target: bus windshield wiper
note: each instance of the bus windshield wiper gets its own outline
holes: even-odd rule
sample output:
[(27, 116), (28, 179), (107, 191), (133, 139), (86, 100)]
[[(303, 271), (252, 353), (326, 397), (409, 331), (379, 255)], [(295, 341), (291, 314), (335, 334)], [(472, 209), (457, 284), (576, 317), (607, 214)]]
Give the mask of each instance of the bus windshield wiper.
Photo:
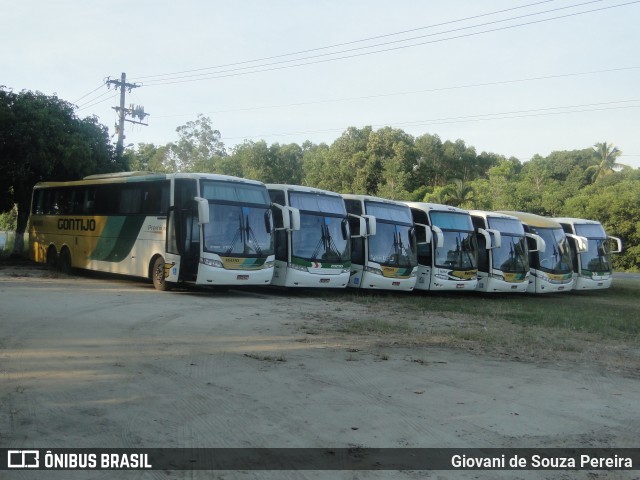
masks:
[(238, 227), (235, 232), (234, 236), (229, 247), (225, 253), (228, 255), (232, 253), (234, 248), (238, 241), (244, 243), (243, 232), (243, 219), (242, 214), (239, 214), (238, 219)]
[(254, 250), (258, 255), (262, 255), (262, 251), (260, 247), (259, 242), (250, 224), (249, 220), (249, 216), (247, 214), (246, 219), (246, 230), (247, 242), (251, 243)]

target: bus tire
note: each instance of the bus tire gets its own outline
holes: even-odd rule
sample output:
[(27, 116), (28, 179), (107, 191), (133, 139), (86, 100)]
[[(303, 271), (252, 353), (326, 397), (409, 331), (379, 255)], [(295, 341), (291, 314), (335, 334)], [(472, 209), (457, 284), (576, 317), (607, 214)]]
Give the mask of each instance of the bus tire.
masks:
[(165, 276), (165, 259), (161, 256), (157, 256), (154, 261), (151, 270), (151, 279), (155, 288), (160, 291), (165, 291), (170, 290), (171, 286), (170, 282), (167, 282)]
[(58, 270), (62, 273), (66, 274), (70, 274), (72, 270), (71, 255), (69, 249), (65, 247), (63, 247), (58, 258)]
[(54, 245), (50, 245), (48, 249), (47, 248), (46, 260), (46, 264), (48, 268), (52, 269), (56, 269), (58, 265), (58, 260), (57, 253), (56, 249)]

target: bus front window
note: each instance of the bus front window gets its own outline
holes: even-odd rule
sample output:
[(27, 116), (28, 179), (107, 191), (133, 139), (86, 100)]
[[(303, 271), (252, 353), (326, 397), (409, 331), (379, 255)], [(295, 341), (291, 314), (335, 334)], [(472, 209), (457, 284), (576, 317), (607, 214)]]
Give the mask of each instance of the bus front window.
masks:
[(369, 260), (386, 266), (403, 267), (414, 267), (417, 263), (417, 259), (414, 239), (412, 237), (414, 234), (412, 228), (407, 226), (378, 221), (376, 235), (368, 237), (369, 247)]
[(273, 254), (273, 244), (271, 232), (271, 213), (268, 207), (251, 207), (210, 203), (210, 222), (204, 225), (204, 251), (225, 256), (252, 256), (263, 257)]
[(461, 270), (469, 270), (477, 268), (477, 246), (475, 236), (473, 232), (457, 231), (443, 231), (444, 242), (442, 247), (436, 248), (435, 253), (435, 266), (442, 268)]
[(527, 258), (528, 252), (526, 238), (522, 236), (518, 236), (502, 234), (502, 243), (501, 247), (492, 250), (493, 260), (493, 268), (503, 272), (514, 273), (525, 273), (529, 271), (529, 267)]
[(572, 272), (572, 263), (566, 237), (561, 229), (539, 228), (534, 232), (541, 236), (547, 246), (544, 252), (538, 252), (540, 269), (546, 272), (557, 274), (563, 274)]
[(292, 233), (292, 256), (311, 261), (336, 262), (347, 262), (351, 259), (348, 239), (348, 225), (344, 218), (314, 214), (301, 213), (301, 229)]
[(588, 251), (580, 253), (581, 274), (587, 275), (612, 273), (612, 267), (610, 257), (610, 247), (603, 227), (599, 224), (590, 224), (586, 225), (575, 225), (577, 235), (583, 236), (588, 238)]

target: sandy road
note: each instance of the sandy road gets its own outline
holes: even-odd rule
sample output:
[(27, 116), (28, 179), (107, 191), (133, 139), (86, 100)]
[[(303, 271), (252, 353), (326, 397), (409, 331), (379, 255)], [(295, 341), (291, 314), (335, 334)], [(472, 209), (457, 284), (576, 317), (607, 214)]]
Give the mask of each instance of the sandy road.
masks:
[[(384, 359), (368, 349), (349, 352), (346, 343), (307, 339), (302, 328), (306, 314), (336, 307), (330, 300), (283, 293), (229, 291), (222, 293), (187, 291), (158, 293), (148, 284), (121, 278), (91, 276), (48, 278), (26, 271), (0, 276), (0, 446), (16, 448), (119, 447), (637, 447), (640, 430), (640, 381), (582, 367), (565, 367), (509, 362), (447, 349), (388, 348)], [(0, 472), (0, 478), (337, 478), (514, 478), (513, 472), (243, 472), (125, 472), (11, 472)], [(519, 478), (635, 478), (606, 472), (560, 474), (522, 473)], [(356, 304), (343, 304), (340, 309), (357, 309)]]

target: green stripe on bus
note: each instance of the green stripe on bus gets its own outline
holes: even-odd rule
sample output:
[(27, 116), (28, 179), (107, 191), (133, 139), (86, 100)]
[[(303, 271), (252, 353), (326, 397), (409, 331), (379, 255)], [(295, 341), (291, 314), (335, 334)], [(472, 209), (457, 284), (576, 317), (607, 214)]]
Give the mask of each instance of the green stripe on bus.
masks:
[(136, 215), (134, 216), (126, 216), (110, 217), (107, 221), (96, 246), (90, 257), (91, 260), (95, 260), (113, 262), (119, 262), (128, 257), (136, 241), (143, 223), (146, 217), (142, 215)]

